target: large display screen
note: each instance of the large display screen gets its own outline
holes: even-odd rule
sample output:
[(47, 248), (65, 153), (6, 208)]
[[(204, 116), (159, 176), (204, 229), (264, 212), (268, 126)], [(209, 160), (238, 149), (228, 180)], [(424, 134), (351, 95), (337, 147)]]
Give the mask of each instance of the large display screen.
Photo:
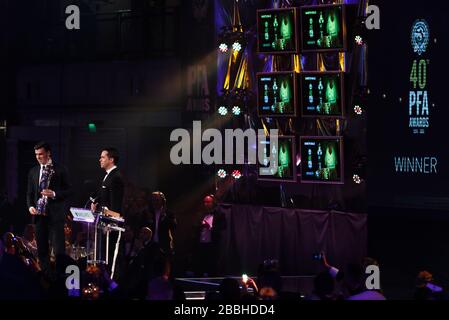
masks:
[(276, 54), (289, 53), (296, 53), (298, 52), (296, 8), (286, 8), (282, 9), (258, 10), (257, 15), (257, 28), (258, 50), (261, 53), (271, 53)]
[(346, 32), (345, 9), (345, 5), (328, 5), (324, 6), (307, 6), (301, 7), (301, 52), (312, 51), (318, 51), (337, 50), (342, 51), (346, 49)]
[(426, 3), (418, 0), (410, 0), (406, 6), (396, 1), (377, 1), (381, 14), (381, 28), (372, 32), (369, 39), (369, 87), (370, 91), (368, 111), (369, 177), (369, 200), (372, 205), (379, 206), (434, 209), (443, 210), (449, 209), (449, 189), (445, 187), (449, 179), (449, 153), (447, 149), (446, 131), (448, 127), (449, 109), (447, 105), (447, 77), (449, 70), (447, 55), (449, 48), (449, 42), (442, 39), (447, 39), (448, 19), (442, 12), (449, 12), (449, 3), (445, 2)]
[(301, 182), (316, 183), (343, 183), (343, 145), (341, 137), (301, 137), (300, 141), (301, 155)]
[[(258, 147), (264, 150), (265, 159), (259, 164), (258, 173), (258, 180), (294, 182), (296, 181), (296, 165), (295, 161), (296, 157), (295, 136), (278, 136), (278, 146), (277, 151), (272, 145), (270, 150), (267, 149), (270, 147), (269, 138), (265, 141), (260, 139)], [(277, 154), (277, 169), (274, 169), (270, 164), (269, 159), (275, 154)]]
[(301, 115), (307, 117), (325, 117), (330, 116), (339, 117), (343, 116), (344, 104), (344, 77), (343, 73), (337, 72), (324, 72), (320, 73), (314, 72), (312, 73), (303, 73), (299, 74), (301, 86), (301, 98), (300, 102), (301, 106)]
[(257, 108), (259, 116), (282, 116), (289, 117), (296, 116), (296, 78), (294, 72), (280, 72), (276, 73), (261, 73), (257, 74), (258, 96), (258, 101)]

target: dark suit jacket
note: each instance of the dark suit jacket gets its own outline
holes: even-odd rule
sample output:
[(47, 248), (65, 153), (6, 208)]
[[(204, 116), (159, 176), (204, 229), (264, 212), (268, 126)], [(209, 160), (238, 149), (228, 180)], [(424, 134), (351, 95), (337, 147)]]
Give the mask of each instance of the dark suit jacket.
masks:
[[(160, 216), (158, 228), (158, 234), (159, 244), (162, 250), (167, 254), (173, 253), (174, 245), (174, 240), (173, 242), (174, 233), (177, 223), (175, 215), (171, 211), (166, 211), (165, 214)], [(149, 226), (152, 231), (155, 232), (155, 213), (151, 211), (150, 217)]]
[[(145, 270), (143, 274), (147, 281), (152, 276), (154, 276), (154, 263), (162, 261), (164, 258), (164, 253), (158, 244), (151, 241), (144, 245), (130, 263), (139, 269)], [(147, 283), (145, 283), (146, 288)]]
[(122, 208), (123, 199), (124, 193), (124, 182), (121, 174), (117, 167), (113, 170), (112, 170), (104, 181), (102, 181), (100, 189), (97, 194), (98, 198), (98, 202), (101, 207), (106, 207), (111, 210), (119, 213), (123, 215)]
[[(47, 211), (48, 215), (55, 219), (64, 221), (66, 212), (65, 211), (65, 201), (72, 193), (72, 186), (71, 186), (66, 168), (53, 162), (53, 165), (55, 172), (50, 180), (49, 189), (53, 190), (56, 194), (55, 199), (48, 198)], [(28, 176), (27, 199), (27, 207), (36, 207), (37, 202), (40, 197), (39, 183), (40, 165), (37, 165), (30, 170)]]

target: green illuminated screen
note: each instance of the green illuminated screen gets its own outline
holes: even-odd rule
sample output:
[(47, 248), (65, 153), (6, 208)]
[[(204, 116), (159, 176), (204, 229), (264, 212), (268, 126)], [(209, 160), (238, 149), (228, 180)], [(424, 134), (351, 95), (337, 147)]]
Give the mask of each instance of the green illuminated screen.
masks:
[[(258, 171), (259, 179), (266, 180), (289, 181), (296, 181), (296, 168), (295, 161), (296, 157), (295, 150), (295, 140), (293, 136), (280, 136), (278, 139), (278, 151), (273, 146), (269, 145), (269, 141), (259, 141), (259, 148), (263, 148), (265, 156), (263, 162), (259, 166), (260, 171)], [(271, 154), (277, 154), (278, 163), (277, 170), (271, 167), (269, 161)], [(271, 147), (272, 151), (267, 149)]]
[(342, 5), (332, 5), (334, 6), (312, 7), (301, 8), (302, 50), (323, 50), (344, 49), (344, 46), (343, 9)]
[(301, 100), (302, 116), (313, 116), (317, 117), (324, 116), (342, 116), (343, 104), (343, 86), (342, 84), (343, 74), (338, 72), (326, 72), (322, 73), (300, 73), (301, 83)]
[(342, 163), (341, 156), (343, 151), (342, 149), (341, 138), (335, 137), (318, 138), (314, 137), (301, 137), (301, 181), (306, 182), (313, 182), (342, 183)]
[(259, 116), (296, 116), (296, 111), (295, 104), (296, 100), (295, 95), (295, 76), (293, 72), (288, 72), (286, 73), (262, 73), (257, 75), (258, 93), (258, 112)]
[(264, 53), (286, 53), (297, 52), (296, 31), (295, 11), (294, 7), (289, 9), (282, 9), (264, 10), (258, 11), (258, 22), (257, 26), (258, 42), (258, 51)]

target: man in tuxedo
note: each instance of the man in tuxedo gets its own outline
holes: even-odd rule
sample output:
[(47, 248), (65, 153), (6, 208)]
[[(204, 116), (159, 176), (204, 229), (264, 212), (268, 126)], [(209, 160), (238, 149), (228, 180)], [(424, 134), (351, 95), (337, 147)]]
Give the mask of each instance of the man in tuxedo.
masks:
[(216, 200), (214, 195), (211, 194), (204, 197), (203, 202), (204, 211), (201, 218), (199, 225), (196, 226), (197, 230), (197, 248), (196, 257), (197, 273), (201, 276), (217, 276), (217, 271), (221, 238), (221, 234), (224, 229), (226, 229), (226, 218), (223, 213), (220, 212), (216, 209), (217, 205)]
[(122, 206), (124, 191), (124, 182), (121, 174), (117, 166), (119, 159), (119, 152), (114, 148), (106, 148), (102, 150), (99, 161), (100, 163), (100, 167), (105, 170), (106, 174), (103, 179), (100, 188), (95, 196), (96, 202), (92, 203), (91, 209), (94, 211), (99, 207), (105, 207), (115, 212), (122, 214)]
[[(119, 152), (114, 148), (109, 147), (102, 150), (99, 161), (100, 162), (100, 166), (106, 173), (101, 183), (101, 185), (95, 197), (96, 201), (91, 204), (91, 210), (95, 211), (104, 207), (116, 213), (110, 215), (117, 216), (122, 216), (122, 205), (124, 193), (124, 182), (121, 174), (117, 166), (119, 162)], [(111, 271), (115, 271), (112, 268), (115, 263), (115, 250), (118, 249), (118, 236), (117, 232), (112, 232), (110, 235), (110, 244), (108, 252), (108, 261), (107, 262)], [(101, 235), (98, 239), (97, 247), (101, 248), (104, 244), (104, 240)], [(100, 252), (99, 258), (105, 258), (105, 252)]]
[[(36, 237), (39, 261), (43, 270), (47, 272), (49, 265), (49, 241), (51, 242), (56, 259), (56, 263), (57, 269), (65, 253), (65, 245), (64, 228), (66, 208), (65, 205), (66, 200), (72, 193), (71, 186), (66, 168), (52, 161), (51, 156), (51, 148), (49, 144), (45, 142), (39, 142), (34, 148), (36, 158), (39, 164), (30, 170), (28, 176), (27, 199), (27, 204), (30, 214), (34, 216), (36, 227)], [(47, 202), (44, 211), (38, 202), (45, 198)], [(51, 177), (47, 174), (48, 170), (53, 170)], [(42, 182), (45, 178), (49, 178), (46, 184)], [(56, 270), (60, 272), (64, 270)]]
[(174, 252), (174, 243), (173, 239), (174, 233), (177, 223), (176, 219), (174, 214), (167, 210), (167, 205), (165, 195), (159, 191), (154, 191), (151, 196), (151, 214), (149, 224), (150, 227), (153, 232), (152, 240), (157, 243), (167, 256), (170, 257)]

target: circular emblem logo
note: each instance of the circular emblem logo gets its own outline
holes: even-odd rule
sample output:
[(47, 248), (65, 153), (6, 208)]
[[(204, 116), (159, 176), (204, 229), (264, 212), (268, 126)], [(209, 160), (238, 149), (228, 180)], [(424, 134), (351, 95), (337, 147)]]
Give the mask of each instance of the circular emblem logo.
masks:
[(429, 41), (430, 31), (429, 27), (426, 21), (424, 20), (416, 20), (413, 24), (411, 34), (411, 41), (414, 52), (418, 54), (419, 55), (421, 55), (426, 52)]

